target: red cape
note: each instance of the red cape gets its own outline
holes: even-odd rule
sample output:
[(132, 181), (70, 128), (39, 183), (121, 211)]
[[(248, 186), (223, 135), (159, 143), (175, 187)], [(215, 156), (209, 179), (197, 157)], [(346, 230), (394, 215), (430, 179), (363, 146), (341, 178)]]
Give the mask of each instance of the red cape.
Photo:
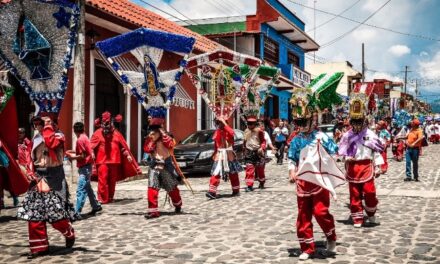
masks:
[[(142, 174), (142, 171), (139, 166), (134, 156), (131, 152), (129, 147), (126, 142), (122, 134), (118, 131), (114, 129), (113, 136), (113, 140), (118, 140), (121, 144), (128, 152), (129, 156), (132, 158), (132, 162), (128, 162), (128, 159), (123, 155), (121, 155), (121, 161), (120, 165), (121, 167), (120, 171), (123, 173), (118, 174), (117, 181), (121, 181), (126, 179), (132, 177)], [(92, 147), (95, 151), (96, 144), (99, 140), (97, 139), (103, 139), (103, 135), (102, 128), (98, 128), (94, 133), (91, 138)], [(97, 173), (95, 169), (92, 178), (93, 181), (97, 181)], [(95, 155), (96, 157), (96, 152)]]
[(7, 104), (5, 108), (0, 114), (0, 124), (7, 124), (7, 129), (0, 129), (0, 140), (2, 141), (3, 145), (2, 149), (6, 154), (9, 160), (9, 167), (1, 171), (6, 171), (8, 179), (6, 186), (4, 186), (5, 189), (11, 192), (15, 195), (19, 195), (27, 192), (29, 185), (27, 178), (20, 168), (16, 160), (18, 149), (18, 123), (16, 109), (16, 102), (13, 96)]

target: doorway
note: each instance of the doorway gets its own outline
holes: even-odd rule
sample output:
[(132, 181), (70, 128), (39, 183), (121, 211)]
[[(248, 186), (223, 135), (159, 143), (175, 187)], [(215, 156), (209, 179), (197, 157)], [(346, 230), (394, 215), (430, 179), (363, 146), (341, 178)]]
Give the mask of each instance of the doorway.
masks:
[(126, 130), (126, 103), (124, 91), (123, 87), (106, 66), (99, 60), (95, 60), (95, 86), (96, 90), (95, 99), (95, 108), (96, 118), (100, 116), (103, 112), (108, 111), (112, 114), (113, 117), (120, 113), (123, 117), (123, 121), (119, 124), (115, 124), (115, 126), (127, 139)]

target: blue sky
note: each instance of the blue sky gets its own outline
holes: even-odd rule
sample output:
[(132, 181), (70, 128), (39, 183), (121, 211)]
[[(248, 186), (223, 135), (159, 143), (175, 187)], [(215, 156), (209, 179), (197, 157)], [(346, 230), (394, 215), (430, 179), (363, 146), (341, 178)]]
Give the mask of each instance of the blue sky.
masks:
[[(365, 23), (401, 32), (430, 37), (439, 41), (423, 39), (394, 33), (363, 25), (358, 28), (334, 44), (321, 48), (316, 54), (323, 61), (350, 61), (356, 69), (361, 70), (361, 43), (365, 42), (366, 50), (367, 81), (376, 78), (385, 78), (398, 81), (403, 79), (404, 66), (408, 65), (411, 72), (408, 74), (409, 84), (409, 91), (414, 91), (415, 78), (419, 80), (419, 88), (422, 98), (430, 100), (440, 99), (440, 0), (392, 0)], [(172, 20), (191, 18), (191, 19), (245, 15), (255, 13), (256, 5), (256, 0), (133, 0), (133, 1)], [(362, 21), (372, 14), (388, 0), (316, 0), (316, 9), (338, 14), (352, 5), (352, 7), (341, 15), (358, 21)], [(340, 18), (336, 18), (316, 30), (316, 41), (322, 45), (349, 31), (359, 24)], [(313, 7), (315, 0), (279, 0), (306, 23), (306, 30), (310, 36), (314, 37), (314, 31), (308, 31), (314, 28), (314, 13), (312, 9), (301, 6)], [(320, 25), (335, 16), (316, 11), (316, 25)], [(142, 2), (146, 2), (170, 14), (165, 14)]]

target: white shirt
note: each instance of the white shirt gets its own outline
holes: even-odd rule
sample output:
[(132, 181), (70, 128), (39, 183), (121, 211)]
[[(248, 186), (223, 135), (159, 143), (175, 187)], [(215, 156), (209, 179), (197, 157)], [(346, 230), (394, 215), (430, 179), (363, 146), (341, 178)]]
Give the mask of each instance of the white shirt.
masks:
[(264, 137), (266, 141), (266, 146), (272, 145), (272, 142), (270, 136), (267, 132), (268, 131), (264, 131)]

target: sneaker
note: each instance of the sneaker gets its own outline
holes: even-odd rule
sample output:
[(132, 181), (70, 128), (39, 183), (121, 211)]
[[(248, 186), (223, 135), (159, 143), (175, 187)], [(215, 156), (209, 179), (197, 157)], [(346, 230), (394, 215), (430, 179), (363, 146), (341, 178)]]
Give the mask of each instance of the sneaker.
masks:
[(356, 228), (361, 228), (362, 227), (362, 223), (355, 223), (354, 226)]
[(71, 238), (66, 238), (66, 248), (72, 248), (74, 246), (75, 242), (75, 237)]
[(217, 198), (215, 193), (211, 192), (206, 192), (205, 196), (210, 199), (216, 199)]
[(252, 192), (254, 190), (253, 187), (254, 186), (249, 186), (244, 190), (247, 192)]
[(265, 189), (264, 185), (265, 183), (260, 182), (259, 185), (259, 187), (257, 188), (261, 189)]
[(182, 213), (182, 209), (179, 205), (179, 207), (175, 207), (175, 214), (181, 214)]
[(329, 253), (330, 252), (334, 253), (335, 251), (336, 245), (336, 241), (332, 240), (327, 240), (327, 244), (326, 249)]
[(300, 260), (305, 261), (303, 260), (308, 260), (310, 258), (310, 254), (304, 252), (300, 254), (299, 259)]
[(375, 216), (370, 216), (372, 217), (368, 217), (368, 222), (371, 224), (378, 224), (378, 222)]
[(412, 179), (410, 178), (406, 178), (404, 179), (405, 183), (407, 181), (412, 181)]

